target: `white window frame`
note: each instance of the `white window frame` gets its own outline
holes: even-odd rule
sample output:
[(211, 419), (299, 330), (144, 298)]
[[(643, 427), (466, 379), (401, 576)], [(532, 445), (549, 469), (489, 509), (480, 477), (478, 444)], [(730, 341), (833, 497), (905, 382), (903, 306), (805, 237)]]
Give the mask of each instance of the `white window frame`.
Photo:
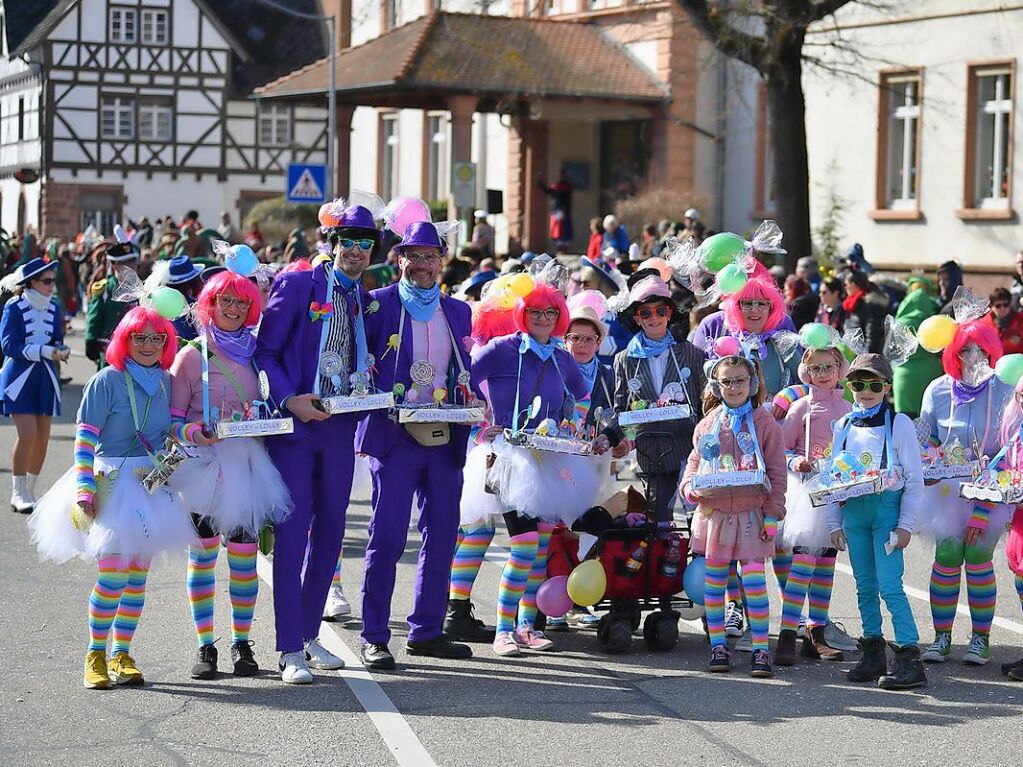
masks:
[[(100, 120), (100, 133), (101, 139), (111, 141), (119, 141), (134, 140), (136, 136), (136, 105), (134, 96), (123, 94), (104, 94), (101, 99)], [(113, 130), (109, 132), (106, 128), (107, 116), (108, 112), (113, 116)]]
[[(1010, 180), (1012, 159), (1009, 153), (1011, 137), (1011, 121), (1013, 113), (1013, 72), (1008, 66), (975, 71), (973, 85), (977, 98), (974, 118), (974, 132), (976, 145), (974, 167), (974, 205), (982, 209), (1003, 209), (1009, 207), (1009, 199), (1002, 189), (1003, 179), (1006, 184)], [(981, 101), (982, 86), (981, 81), (988, 78), (994, 78), (995, 91), (993, 99)], [(992, 122), (990, 132), (991, 142), (990, 147), (982, 146), (983, 136), (982, 123), (988, 120)], [(990, 179), (986, 179), (990, 167)]]
[(398, 156), (400, 140), (399, 135), (400, 126), (397, 113), (381, 114), (381, 160), (382, 176), (380, 186), (383, 199), (390, 199), (397, 195), (399, 186), (399, 167)]
[[(141, 14), (141, 40), (144, 45), (154, 45), (161, 46), (169, 44), (170, 26), (170, 13), (164, 9), (143, 8)], [(161, 16), (162, 18), (162, 35), (161, 32)]]
[(443, 112), (427, 113), (426, 129), (427, 133), (427, 197), (432, 200), (443, 200), (448, 197), (450, 185), (450, 144), (448, 134), (448, 121), (447, 114)]
[[(887, 145), (885, 149), (885, 204), (887, 208), (897, 210), (916, 209), (918, 205), (919, 190), (917, 162), (918, 158), (917, 143), (920, 139), (919, 126), (922, 113), (922, 107), (920, 98), (922, 78), (916, 73), (891, 76), (885, 79), (887, 111)], [(895, 146), (895, 127), (901, 125), (902, 140), (900, 146)]]
[(260, 146), (275, 147), (286, 147), (291, 145), (293, 132), (293, 110), (290, 105), (270, 102), (260, 102), (258, 117), (258, 133)]
[[(174, 102), (172, 96), (148, 96), (139, 98), (138, 109), (138, 130), (139, 140), (152, 143), (165, 143), (173, 141), (175, 122)], [(164, 125), (160, 125), (162, 117)]]
[[(134, 44), (138, 42), (138, 9), (118, 6), (111, 6), (109, 10), (108, 38), (110, 43), (121, 44)], [(130, 35), (126, 34), (130, 29)]]

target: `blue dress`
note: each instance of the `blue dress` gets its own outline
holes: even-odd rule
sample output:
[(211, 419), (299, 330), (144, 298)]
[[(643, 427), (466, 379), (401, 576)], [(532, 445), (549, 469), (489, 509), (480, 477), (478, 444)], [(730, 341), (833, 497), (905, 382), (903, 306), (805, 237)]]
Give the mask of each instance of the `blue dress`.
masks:
[(52, 298), (44, 310), (35, 309), (24, 294), (10, 300), (4, 308), (0, 325), (0, 342), (5, 358), (0, 374), (0, 412), (8, 416), (15, 414), (60, 415), (60, 389), (56, 364), (46, 357), (51, 348), (63, 345), (63, 316), (58, 302)]

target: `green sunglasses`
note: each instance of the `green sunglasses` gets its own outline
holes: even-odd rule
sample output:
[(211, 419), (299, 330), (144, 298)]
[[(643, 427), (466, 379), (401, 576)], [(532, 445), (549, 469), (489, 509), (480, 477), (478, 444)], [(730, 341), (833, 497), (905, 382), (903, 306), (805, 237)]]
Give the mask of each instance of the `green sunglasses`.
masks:
[(855, 392), (862, 392), (866, 389), (868, 389), (873, 393), (881, 393), (887, 384), (887, 381), (875, 380), (866, 381), (864, 380), (853, 380), (849, 382), (850, 388)]

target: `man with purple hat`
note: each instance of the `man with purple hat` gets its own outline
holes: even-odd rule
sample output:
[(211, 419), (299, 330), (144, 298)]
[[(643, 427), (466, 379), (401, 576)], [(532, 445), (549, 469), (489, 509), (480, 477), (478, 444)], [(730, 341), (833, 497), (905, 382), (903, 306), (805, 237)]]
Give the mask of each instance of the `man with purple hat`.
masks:
[[(439, 424), (398, 424), (382, 411), (373, 411), (359, 427), (356, 450), (369, 456), (373, 487), (373, 510), (364, 567), (362, 657), (367, 668), (378, 670), (394, 669), (395, 661), (387, 646), (391, 636), (389, 617), (397, 563), (405, 549), (413, 499), (417, 497), (423, 545), (419, 557), (412, 613), (408, 617), (410, 628), (406, 648), (409, 654), (456, 659), (467, 659), (472, 653), (468, 646), (452, 642), (442, 635), (452, 558), (459, 524), (459, 508), (469, 427)], [(380, 309), (375, 323), (367, 327), (370, 349), (378, 358), (377, 387), (407, 401), (431, 396), (437, 402), (450, 401), (456, 390), (476, 396), (470, 373), (471, 361), (462, 341), (471, 334), (471, 313), (467, 304), (440, 294), (438, 279), (446, 245), (431, 222), (416, 222), (409, 225), (397, 250), (402, 276), (397, 284), (371, 292)]]
[(292, 272), (279, 276), (273, 284), (257, 340), (255, 360), (269, 378), (271, 400), (296, 418), (294, 434), (267, 437), (267, 449), (291, 493), (294, 509), (286, 521), (275, 526), (273, 582), (276, 631), (282, 681), (297, 684), (313, 682), (309, 668), (340, 669), (345, 663), (325, 649), (317, 640), (321, 616), (342, 543), (354, 467), (354, 436), (360, 413), (326, 414), (320, 398), (349, 395), (353, 379), (366, 372), (375, 362), (366, 350), (366, 317), (370, 299), (357, 279), (380, 239), (371, 213), (360, 205), (339, 209), (328, 238), (334, 249), (334, 260), (307, 271)]

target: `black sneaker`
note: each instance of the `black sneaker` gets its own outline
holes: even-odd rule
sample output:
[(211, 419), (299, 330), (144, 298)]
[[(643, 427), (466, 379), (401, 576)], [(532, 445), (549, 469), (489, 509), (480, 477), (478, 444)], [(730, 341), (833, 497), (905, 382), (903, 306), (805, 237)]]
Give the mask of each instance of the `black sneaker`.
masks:
[(1023, 674), (1023, 659), (1018, 660), (1000, 664), (1002, 674), (1007, 676), (1015, 670)]
[(769, 651), (761, 649), (755, 649), (752, 654), (750, 675), (754, 677), (763, 678), (773, 677), (773, 672)]
[(395, 661), (386, 644), (378, 643), (368, 643), (361, 646), (360, 652), (364, 666), (370, 670), (395, 670)]
[(469, 600), (449, 600), (447, 612), (443, 626), (443, 633), (449, 640), (488, 643), (493, 641), (495, 637), (495, 629), (486, 627), (483, 622), (475, 617), (473, 613), (473, 606)]
[(191, 670), (191, 678), (196, 679), (207, 680), (214, 679), (217, 675), (218, 652), (216, 648), (213, 644), (207, 644), (200, 647), (197, 654), (197, 661), (193, 666)]
[(442, 636), (433, 639), (421, 641), (407, 641), (406, 650), (409, 655), (415, 655), (455, 660), (467, 659), (472, 657), (472, 651), (468, 645), (453, 642)]
[(245, 677), (257, 675), (259, 668), (254, 656), (251, 641), (242, 641), (231, 644), (231, 656), (234, 668), (233, 672), (235, 676)]
[(730, 656), (730, 652), (726, 646), (716, 646), (711, 649), (710, 661), (708, 667), (708, 671), (718, 673), (722, 673), (730, 671), (731, 667)]

